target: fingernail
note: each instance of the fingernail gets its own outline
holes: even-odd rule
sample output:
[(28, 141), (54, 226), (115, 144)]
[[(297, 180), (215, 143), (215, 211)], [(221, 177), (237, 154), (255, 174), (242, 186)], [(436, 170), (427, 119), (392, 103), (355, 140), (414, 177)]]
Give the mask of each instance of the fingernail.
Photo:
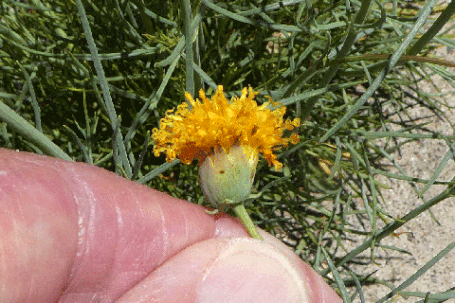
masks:
[(202, 280), (198, 293), (199, 302), (277, 302), (309, 302), (309, 294), (304, 278), (294, 267), (290, 260), (275, 248), (265, 242), (244, 238), (237, 238), (232, 240), (231, 244), (220, 256), (207, 271)]

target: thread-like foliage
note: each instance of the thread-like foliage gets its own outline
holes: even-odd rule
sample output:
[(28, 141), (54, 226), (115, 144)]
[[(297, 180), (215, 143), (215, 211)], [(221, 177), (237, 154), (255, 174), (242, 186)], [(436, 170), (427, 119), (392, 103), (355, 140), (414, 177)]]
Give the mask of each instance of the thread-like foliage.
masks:
[[(181, 0), (177, 6), (171, 1), (124, 0), (102, 1), (79, 0), (27, 1), (4, 0), (0, 5), (0, 147), (32, 151), (71, 160), (88, 162), (191, 202), (204, 203), (197, 181), (197, 168), (153, 157), (150, 132), (168, 110), (183, 102), (186, 90), (193, 95), (202, 88), (210, 96), (220, 84), (228, 96), (240, 95), (242, 88), (250, 86), (259, 91), (258, 100), (265, 103), (267, 95), (287, 106), (290, 118), (301, 118), (300, 144), (280, 151), (278, 158), (285, 165), (280, 172), (269, 169), (264, 159), (259, 163), (254, 191), (261, 196), (246, 206), (258, 225), (279, 237), (338, 288), (346, 303), (362, 296), (361, 285), (378, 282), (364, 273), (354, 272), (349, 265), (357, 263), (357, 256), (371, 248), (372, 262), (381, 240), (432, 206), (454, 194), (454, 181), (446, 182), (437, 181), (440, 171), (453, 156), (449, 151), (429, 180), (423, 180), (407, 175), (395, 164), (400, 173), (390, 173), (382, 160), (391, 160), (403, 144), (422, 139), (443, 140), (453, 150), (455, 137), (433, 132), (408, 117), (408, 110), (418, 105), (425, 107), (444, 120), (443, 99), (422, 92), (418, 84), (436, 73), (454, 87), (453, 62), (431, 56), (431, 50), (441, 46), (455, 47), (455, 40), (443, 26), (453, 23), (454, 1), (439, 7), (435, 1), (410, 3), (405, 1), (318, 1), (296, 0), (272, 1), (199, 1)], [(419, 196), (435, 184), (446, 186), (441, 193), (399, 219), (391, 217), (382, 208), (381, 184), (374, 178), (378, 175), (406, 181), (413, 185), (422, 184)], [(435, 258), (397, 289), (391, 289), (392, 296), (401, 293), (440, 258)], [(355, 249), (347, 251), (344, 245), (352, 235), (363, 239)], [(443, 294), (430, 294), (429, 298), (455, 298), (455, 292), (449, 291)], [(354, 218), (361, 222), (360, 227), (348, 224)], [(441, 256), (454, 248), (450, 243)], [(421, 298), (429, 295), (407, 292)]]

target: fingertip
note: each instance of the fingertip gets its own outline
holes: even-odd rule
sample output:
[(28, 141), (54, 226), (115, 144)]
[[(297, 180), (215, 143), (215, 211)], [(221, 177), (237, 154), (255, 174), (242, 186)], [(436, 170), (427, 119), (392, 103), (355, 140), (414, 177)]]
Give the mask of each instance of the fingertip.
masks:
[(226, 249), (208, 269), (202, 279), (198, 292), (198, 302), (237, 302), (281, 302), (298, 303), (311, 302), (311, 297), (305, 277), (299, 271), (294, 268), (292, 261), (271, 245), (265, 242), (247, 238), (236, 238), (231, 240), (229, 245)]
[[(337, 294), (311, 266), (301, 260), (291, 249), (278, 239), (270, 234), (258, 228), (258, 230), (264, 240), (262, 244), (270, 245), (276, 251), (277, 251), (284, 256), (293, 264), (293, 267), (298, 268), (299, 272), (301, 272), (307, 285), (310, 290), (309, 295), (310, 299), (309, 302), (316, 303), (342, 303), (341, 299)], [(243, 225), (238, 221), (226, 216), (220, 216), (215, 223), (217, 237), (238, 237), (249, 238), (249, 236)]]
[(290, 258), (279, 249), (270, 243), (245, 237), (237, 238), (225, 238), (221, 237), (208, 240), (192, 245), (173, 257), (120, 298), (118, 302), (163, 302), (169, 303), (204, 302), (258, 302), (265, 303), (269, 302), (304, 303), (334, 303), (341, 302), (336, 295), (320, 293), (333, 290), (310, 268), (302, 267), (303, 262), (299, 259)]

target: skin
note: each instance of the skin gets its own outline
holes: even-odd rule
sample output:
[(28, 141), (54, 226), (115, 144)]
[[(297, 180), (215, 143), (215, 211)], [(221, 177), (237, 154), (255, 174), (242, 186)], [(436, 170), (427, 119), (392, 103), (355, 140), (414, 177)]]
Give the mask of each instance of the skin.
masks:
[(242, 225), (234, 219), (225, 215), (208, 215), (204, 208), (172, 197), (134, 182), (129, 181), (105, 170), (82, 163), (74, 163), (30, 153), (0, 149), (0, 302), (180, 302), (342, 302), (321, 277), (282, 243), (266, 232), (260, 231), (264, 241), (249, 238)]

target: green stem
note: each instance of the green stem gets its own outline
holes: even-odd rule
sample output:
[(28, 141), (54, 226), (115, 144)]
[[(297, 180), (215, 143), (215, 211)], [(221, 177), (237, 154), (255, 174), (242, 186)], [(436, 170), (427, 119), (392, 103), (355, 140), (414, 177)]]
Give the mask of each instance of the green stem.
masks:
[[(430, 63), (445, 66), (451, 67), (455, 67), (455, 62), (450, 61), (437, 58), (426, 57), (411, 55), (402, 55), (398, 61), (412, 61)], [(367, 55), (351, 56), (340, 59), (340, 62), (356, 62), (364, 60), (375, 61), (388, 60), (392, 54), (365, 54)]]
[(194, 75), (193, 63), (194, 61), (193, 45), (192, 34), (192, 17), (191, 0), (181, 0), (181, 5), (183, 13), (183, 17), (185, 34), (185, 43), (186, 49), (185, 47), (186, 61), (186, 90), (191, 96), (195, 96)]
[(63, 159), (69, 161), (73, 161), (73, 159), (41, 132), (39, 131), (33, 126), (13, 110), (0, 100), (0, 121), (3, 121), (7, 123), (7, 126), (15, 131), (34, 145), (40, 149), (44, 153), (48, 155)]
[(444, 10), (433, 24), (415, 43), (408, 52), (409, 55), (415, 55), (419, 53), (439, 32), (446, 23), (449, 22), (453, 15), (455, 8), (455, 1), (451, 1), (447, 7)]
[(257, 229), (249, 215), (246, 210), (243, 203), (239, 203), (232, 206), (234, 210), (234, 211), (240, 220), (241, 220), (251, 237), (256, 239), (263, 240), (259, 233), (258, 233)]

